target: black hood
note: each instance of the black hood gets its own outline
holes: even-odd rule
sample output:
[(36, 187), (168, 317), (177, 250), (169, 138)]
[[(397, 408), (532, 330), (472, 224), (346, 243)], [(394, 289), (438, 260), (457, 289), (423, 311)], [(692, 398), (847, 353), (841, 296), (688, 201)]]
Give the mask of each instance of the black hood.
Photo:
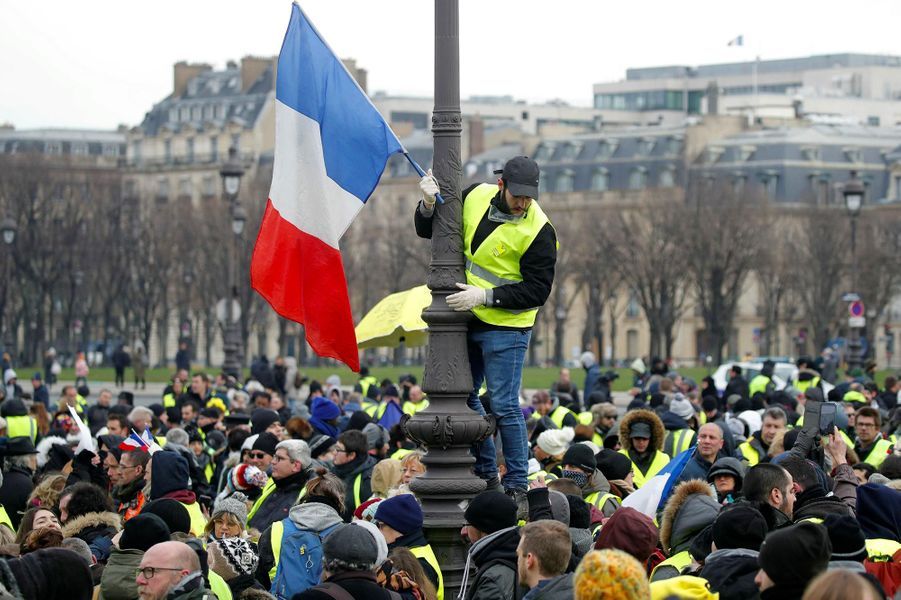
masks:
[(657, 413), (663, 423), (664, 427), (667, 431), (673, 431), (690, 428), (688, 424), (685, 420), (669, 410), (664, 410)]
[(28, 414), (28, 411), (23, 401), (18, 398), (12, 398), (4, 401), (0, 407), (0, 416), (5, 418), (13, 416), (24, 416)]
[(759, 598), (759, 591), (754, 581), (756, 575), (760, 568), (758, 562), (758, 553), (752, 550), (742, 549), (730, 549), (726, 550), (718, 550), (708, 555), (705, 563), (700, 573), (700, 577), (709, 581), (711, 591), (720, 593), (720, 600), (745, 600)]

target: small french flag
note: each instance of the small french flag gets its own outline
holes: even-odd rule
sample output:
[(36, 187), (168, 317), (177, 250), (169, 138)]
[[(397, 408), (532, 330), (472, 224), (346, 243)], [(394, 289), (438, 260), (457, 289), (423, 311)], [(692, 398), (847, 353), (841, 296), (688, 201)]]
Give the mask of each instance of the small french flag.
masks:
[(728, 42), (728, 46), (743, 46), (743, 35), (740, 35), (735, 38), (731, 40)]
[(146, 451), (152, 454), (156, 451), (161, 449), (154, 439), (148, 428), (140, 435), (133, 429), (131, 434), (120, 443), (119, 449), (123, 451), (130, 451), (141, 450)]

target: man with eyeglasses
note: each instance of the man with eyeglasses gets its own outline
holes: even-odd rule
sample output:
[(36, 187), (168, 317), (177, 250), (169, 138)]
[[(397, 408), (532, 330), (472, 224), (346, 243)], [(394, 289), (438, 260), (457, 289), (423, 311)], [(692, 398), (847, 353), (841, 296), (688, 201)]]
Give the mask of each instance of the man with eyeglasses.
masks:
[(858, 409), (855, 416), (854, 425), (857, 438), (854, 449), (861, 461), (871, 465), (878, 470), (887, 456), (892, 452), (893, 445), (890, 441), (883, 438), (880, 431), (881, 423), (881, 417), (878, 410), (867, 405)]
[[(260, 496), (248, 514), (247, 528), (253, 528), (263, 532), (273, 523), (287, 517), (289, 511), (305, 494), (305, 486), (311, 474), (310, 467), (312, 461), (309, 447), (305, 441), (292, 439), (280, 442), (276, 445), (271, 463), (271, 476)], [(260, 437), (271, 435), (264, 432)]]
[(205, 587), (199, 558), (192, 548), (181, 542), (170, 541), (153, 545), (144, 555), (136, 574), (136, 580), (140, 600), (211, 600), (216, 597)]
[(117, 468), (117, 483), (113, 488), (111, 493), (112, 497), (117, 504), (117, 512), (123, 516), (123, 520), (126, 521), (139, 514), (146, 501), (144, 490), (146, 486), (145, 474), (147, 465), (150, 459), (149, 453), (142, 450), (122, 452)]

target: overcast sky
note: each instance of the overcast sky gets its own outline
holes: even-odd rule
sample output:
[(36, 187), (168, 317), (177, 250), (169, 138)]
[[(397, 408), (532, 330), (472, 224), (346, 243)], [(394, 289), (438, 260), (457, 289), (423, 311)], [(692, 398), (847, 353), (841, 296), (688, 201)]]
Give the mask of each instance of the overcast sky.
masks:
[[(560, 98), (577, 105), (591, 105), (593, 83), (623, 79), (627, 67), (725, 62), (845, 52), (901, 54), (897, 0), (799, 2), (790, 0), (692, 0), (686, 3), (669, 0), (461, 0), (461, 95), (509, 94), (532, 102)], [(247, 54), (273, 55), (278, 52), (290, 13), (289, 0), (159, 0), (139, 3), (131, 0), (41, 1), (0, 0), (0, 123), (10, 122), (20, 129), (51, 126), (102, 128), (138, 124), (146, 111), (172, 91), (172, 64), (178, 61), (207, 62), (218, 68)], [(336, 53), (343, 58), (354, 57), (369, 73), (369, 93), (382, 89), (392, 94), (431, 95), (433, 80), (433, 3), (428, 0), (303, 0), (301, 5)], [(743, 34), (745, 48), (727, 47), (727, 41)]]

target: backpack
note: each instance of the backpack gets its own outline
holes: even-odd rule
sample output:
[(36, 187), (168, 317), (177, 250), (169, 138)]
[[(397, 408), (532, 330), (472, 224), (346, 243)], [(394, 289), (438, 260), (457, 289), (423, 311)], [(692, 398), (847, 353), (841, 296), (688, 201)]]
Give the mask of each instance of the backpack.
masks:
[(320, 583), (322, 571), (323, 554), (322, 539), (332, 532), (341, 522), (331, 526), (320, 532), (307, 529), (299, 529), (289, 517), (282, 520), (284, 530), (276, 573), (269, 592), (279, 600), (288, 600), (294, 596)]

